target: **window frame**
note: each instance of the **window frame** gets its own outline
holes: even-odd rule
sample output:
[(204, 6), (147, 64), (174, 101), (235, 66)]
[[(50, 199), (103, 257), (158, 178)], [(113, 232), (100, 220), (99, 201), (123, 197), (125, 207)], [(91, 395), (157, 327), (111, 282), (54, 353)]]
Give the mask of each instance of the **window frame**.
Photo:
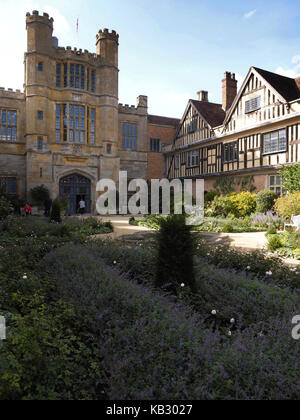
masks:
[[(288, 131), (286, 127), (278, 130), (269, 131), (271, 132), (262, 133), (262, 154), (265, 155), (269, 155), (287, 152), (288, 148)], [(274, 150), (266, 151), (266, 136), (270, 136), (269, 143), (270, 141), (269, 147), (271, 150), (272, 146), (272, 139), (271, 137), (273, 133), (278, 133), (278, 149)], [(285, 132), (285, 147), (284, 149), (280, 149), (280, 141), (281, 137), (280, 136), (280, 132)]]
[(44, 147), (42, 146), (44, 146), (43, 141), (43, 137), (41, 137), (39, 136), (37, 140), (37, 149), (39, 150), (43, 150)]
[(15, 196), (18, 195), (18, 178), (16, 176), (12, 176), (6, 175), (8, 176), (2, 176), (1, 174), (0, 179), (0, 189), (4, 188), (3, 187), (3, 181), (1, 180), (6, 179), (6, 180), (10, 179), (14, 179), (15, 181), (15, 192), (12, 193), (8, 192), (7, 185), (8, 185), (6, 182), (6, 191), (5, 189), (4, 193), (11, 196)]
[[(17, 142), (18, 124), (18, 112), (16, 109), (8, 108), (1, 108), (0, 106), (0, 141), (11, 142)], [(11, 113), (11, 123), (9, 123), (9, 114), (7, 113)], [(5, 113), (6, 117), (4, 122), (3, 118), (3, 113)], [(4, 131), (6, 134), (4, 139)], [(5, 127), (5, 130), (3, 130), (3, 127)], [(8, 134), (10, 131), (10, 137)]]
[[(251, 99), (245, 101), (245, 114), (249, 114), (258, 110), (261, 109), (261, 95), (256, 97), (255, 97)], [(256, 101), (256, 105), (255, 103), (254, 101)], [(248, 109), (247, 107), (248, 105)]]
[[(282, 184), (280, 175), (276, 174), (271, 174), (269, 175), (268, 176), (268, 187), (269, 191), (272, 191), (279, 195), (282, 195), (283, 193)], [(272, 186), (271, 182), (271, 178), (274, 178), (274, 182)], [(280, 192), (277, 191), (279, 188)], [(279, 177), (279, 182), (277, 182), (278, 180)]]
[(127, 121), (123, 121), (122, 124), (122, 150), (124, 150), (137, 151), (137, 147), (138, 129), (138, 124), (134, 122)]
[[(195, 149), (193, 150), (185, 152), (187, 153), (186, 160), (186, 166), (187, 168), (191, 168), (200, 167), (200, 149)], [(194, 164), (193, 162), (194, 160)]]
[[(162, 149), (162, 143), (161, 138), (151, 137), (150, 138), (150, 152), (153, 153), (161, 153)], [(158, 143), (158, 147), (156, 147), (157, 145)]]
[(96, 108), (88, 106), (84, 104), (76, 103), (71, 103), (56, 103), (55, 120), (55, 138), (57, 144), (61, 143), (82, 144), (96, 145)]
[[(232, 142), (223, 144), (223, 163), (227, 164), (228, 163), (237, 162), (238, 160), (238, 142), (234, 141), (236, 142)], [(226, 158), (226, 155), (228, 153), (230, 154), (228, 154)], [(228, 151), (226, 150), (227, 148), (228, 150)]]

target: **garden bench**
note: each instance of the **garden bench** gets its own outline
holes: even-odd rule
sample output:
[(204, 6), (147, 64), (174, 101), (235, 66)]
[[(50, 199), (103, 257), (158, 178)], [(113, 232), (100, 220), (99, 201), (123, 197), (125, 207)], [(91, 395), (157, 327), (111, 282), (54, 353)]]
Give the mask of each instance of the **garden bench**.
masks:
[(293, 222), (289, 224), (285, 224), (284, 227), (285, 229), (287, 226), (294, 227), (296, 228), (296, 232), (299, 231), (300, 231), (300, 215), (296, 215), (298, 216), (292, 216), (291, 221)]

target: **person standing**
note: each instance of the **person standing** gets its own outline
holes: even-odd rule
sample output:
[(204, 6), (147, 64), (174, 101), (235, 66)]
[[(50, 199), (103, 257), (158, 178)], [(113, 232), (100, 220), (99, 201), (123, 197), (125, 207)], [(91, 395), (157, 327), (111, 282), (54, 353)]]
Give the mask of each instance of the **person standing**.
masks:
[(27, 202), (24, 208), (25, 215), (28, 216), (32, 214), (32, 208)]
[(86, 204), (83, 198), (84, 197), (82, 197), (79, 203), (79, 212), (82, 216), (85, 212)]
[(46, 217), (50, 217), (50, 213), (52, 205), (52, 200), (49, 196), (45, 199), (44, 206), (44, 214)]

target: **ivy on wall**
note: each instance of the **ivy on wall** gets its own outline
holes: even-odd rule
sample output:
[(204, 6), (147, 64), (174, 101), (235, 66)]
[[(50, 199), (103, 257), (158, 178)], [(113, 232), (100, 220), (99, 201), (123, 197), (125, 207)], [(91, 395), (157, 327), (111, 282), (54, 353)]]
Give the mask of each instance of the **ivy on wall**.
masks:
[(253, 192), (257, 189), (256, 188), (254, 184), (254, 178), (253, 176), (249, 176), (237, 177), (230, 176), (228, 177), (220, 178), (215, 182), (214, 186), (220, 193), (225, 195), (234, 192), (236, 188), (234, 187), (238, 186), (240, 187), (240, 191), (246, 191)]
[(294, 193), (292, 192), (300, 191), (300, 164), (296, 164), (291, 166), (288, 165), (284, 165), (279, 172), (281, 177), (283, 190), (284, 190), (289, 193)]

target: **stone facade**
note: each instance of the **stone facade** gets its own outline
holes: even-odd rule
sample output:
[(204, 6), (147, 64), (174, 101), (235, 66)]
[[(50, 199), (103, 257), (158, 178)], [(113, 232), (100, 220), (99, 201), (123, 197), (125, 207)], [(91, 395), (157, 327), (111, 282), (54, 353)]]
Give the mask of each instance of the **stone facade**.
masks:
[[(0, 181), (2, 186), (7, 185), (8, 179), (16, 179), (16, 191), (9, 191), (30, 200), (30, 191), (33, 187), (43, 184), (48, 187), (53, 198), (59, 195), (68, 196), (71, 201), (78, 200), (79, 193), (90, 200), (88, 207), (94, 214), (96, 201), (96, 184), (102, 178), (109, 178), (118, 181), (120, 170), (127, 170), (129, 179), (147, 177), (148, 153), (147, 134), (148, 114), (147, 97), (142, 95), (138, 97), (136, 106), (118, 104), (118, 56), (119, 36), (115, 31), (101, 30), (96, 37), (96, 53), (58, 46), (58, 40), (53, 37), (53, 19), (47, 14), (40, 15), (36, 10), (26, 15), (27, 47), (25, 54), (25, 73), (24, 92), (0, 89), (0, 169)], [(84, 186), (73, 189), (72, 175), (78, 180), (81, 175), (84, 185), (90, 184), (90, 191), (85, 191)], [(77, 208), (73, 201), (71, 208)], [(84, 179), (90, 181), (84, 184)]]

